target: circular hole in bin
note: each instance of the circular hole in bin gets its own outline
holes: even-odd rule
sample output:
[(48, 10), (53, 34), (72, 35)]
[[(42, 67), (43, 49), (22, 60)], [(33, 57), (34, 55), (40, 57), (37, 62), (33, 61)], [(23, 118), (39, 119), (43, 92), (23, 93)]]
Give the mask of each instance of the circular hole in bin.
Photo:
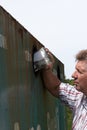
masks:
[(33, 46), (32, 51), (32, 60), (33, 70), (35, 74), (36, 76), (38, 72), (35, 71), (34, 66), (34, 53), (38, 51), (36, 46)]

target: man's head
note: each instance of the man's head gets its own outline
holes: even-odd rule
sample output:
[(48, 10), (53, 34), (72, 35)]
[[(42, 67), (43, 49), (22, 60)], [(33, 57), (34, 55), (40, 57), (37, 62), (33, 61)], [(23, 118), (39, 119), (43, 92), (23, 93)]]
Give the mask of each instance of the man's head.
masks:
[(83, 50), (82, 50), (77, 53), (76, 58), (77, 61), (87, 60), (87, 49)]
[(75, 69), (76, 68), (75, 72), (72, 74), (72, 76), (74, 79), (74, 83), (76, 86), (76, 88), (77, 90), (83, 92), (86, 96), (87, 94), (87, 49), (83, 50), (81, 50), (76, 56), (76, 61), (77, 61), (76, 65)]

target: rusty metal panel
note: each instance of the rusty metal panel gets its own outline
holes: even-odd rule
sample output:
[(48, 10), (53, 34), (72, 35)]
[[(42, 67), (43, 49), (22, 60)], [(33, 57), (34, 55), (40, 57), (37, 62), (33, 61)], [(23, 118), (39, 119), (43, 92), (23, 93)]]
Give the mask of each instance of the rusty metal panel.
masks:
[[(46, 90), (43, 85), (40, 75), (40, 73), (35, 74), (34, 72), (33, 65), (33, 52), (44, 46), (33, 36), (19, 23), (6, 11), (0, 6), (0, 128), (3, 130), (66, 130), (65, 117), (64, 107), (61, 107), (61, 103)], [(55, 73), (62, 79), (64, 78), (64, 66), (60, 61), (56, 59), (55, 69)], [(60, 113), (63, 112), (63, 113), (61, 117)]]

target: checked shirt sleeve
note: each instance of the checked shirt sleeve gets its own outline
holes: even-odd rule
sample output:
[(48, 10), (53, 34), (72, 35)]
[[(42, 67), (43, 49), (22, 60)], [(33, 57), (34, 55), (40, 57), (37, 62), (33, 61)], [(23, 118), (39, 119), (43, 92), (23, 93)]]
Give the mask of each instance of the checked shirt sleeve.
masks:
[(59, 97), (61, 100), (62, 101), (69, 106), (72, 110), (76, 108), (76, 105), (80, 104), (79, 103), (79, 99), (81, 99), (82, 95), (82, 93), (76, 90), (75, 87), (65, 83), (61, 83), (59, 89)]

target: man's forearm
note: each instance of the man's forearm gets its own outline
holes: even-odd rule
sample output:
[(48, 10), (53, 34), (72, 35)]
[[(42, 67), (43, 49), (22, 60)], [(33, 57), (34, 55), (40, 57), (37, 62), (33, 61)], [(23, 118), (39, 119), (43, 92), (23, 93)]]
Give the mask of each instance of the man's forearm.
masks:
[(57, 97), (58, 97), (59, 90), (59, 86), (61, 82), (55, 74), (54, 76), (54, 73), (50, 70), (52, 69), (47, 69), (49, 70), (42, 70), (41, 74), (42, 74), (43, 81), (45, 86), (51, 93), (53, 95)]

